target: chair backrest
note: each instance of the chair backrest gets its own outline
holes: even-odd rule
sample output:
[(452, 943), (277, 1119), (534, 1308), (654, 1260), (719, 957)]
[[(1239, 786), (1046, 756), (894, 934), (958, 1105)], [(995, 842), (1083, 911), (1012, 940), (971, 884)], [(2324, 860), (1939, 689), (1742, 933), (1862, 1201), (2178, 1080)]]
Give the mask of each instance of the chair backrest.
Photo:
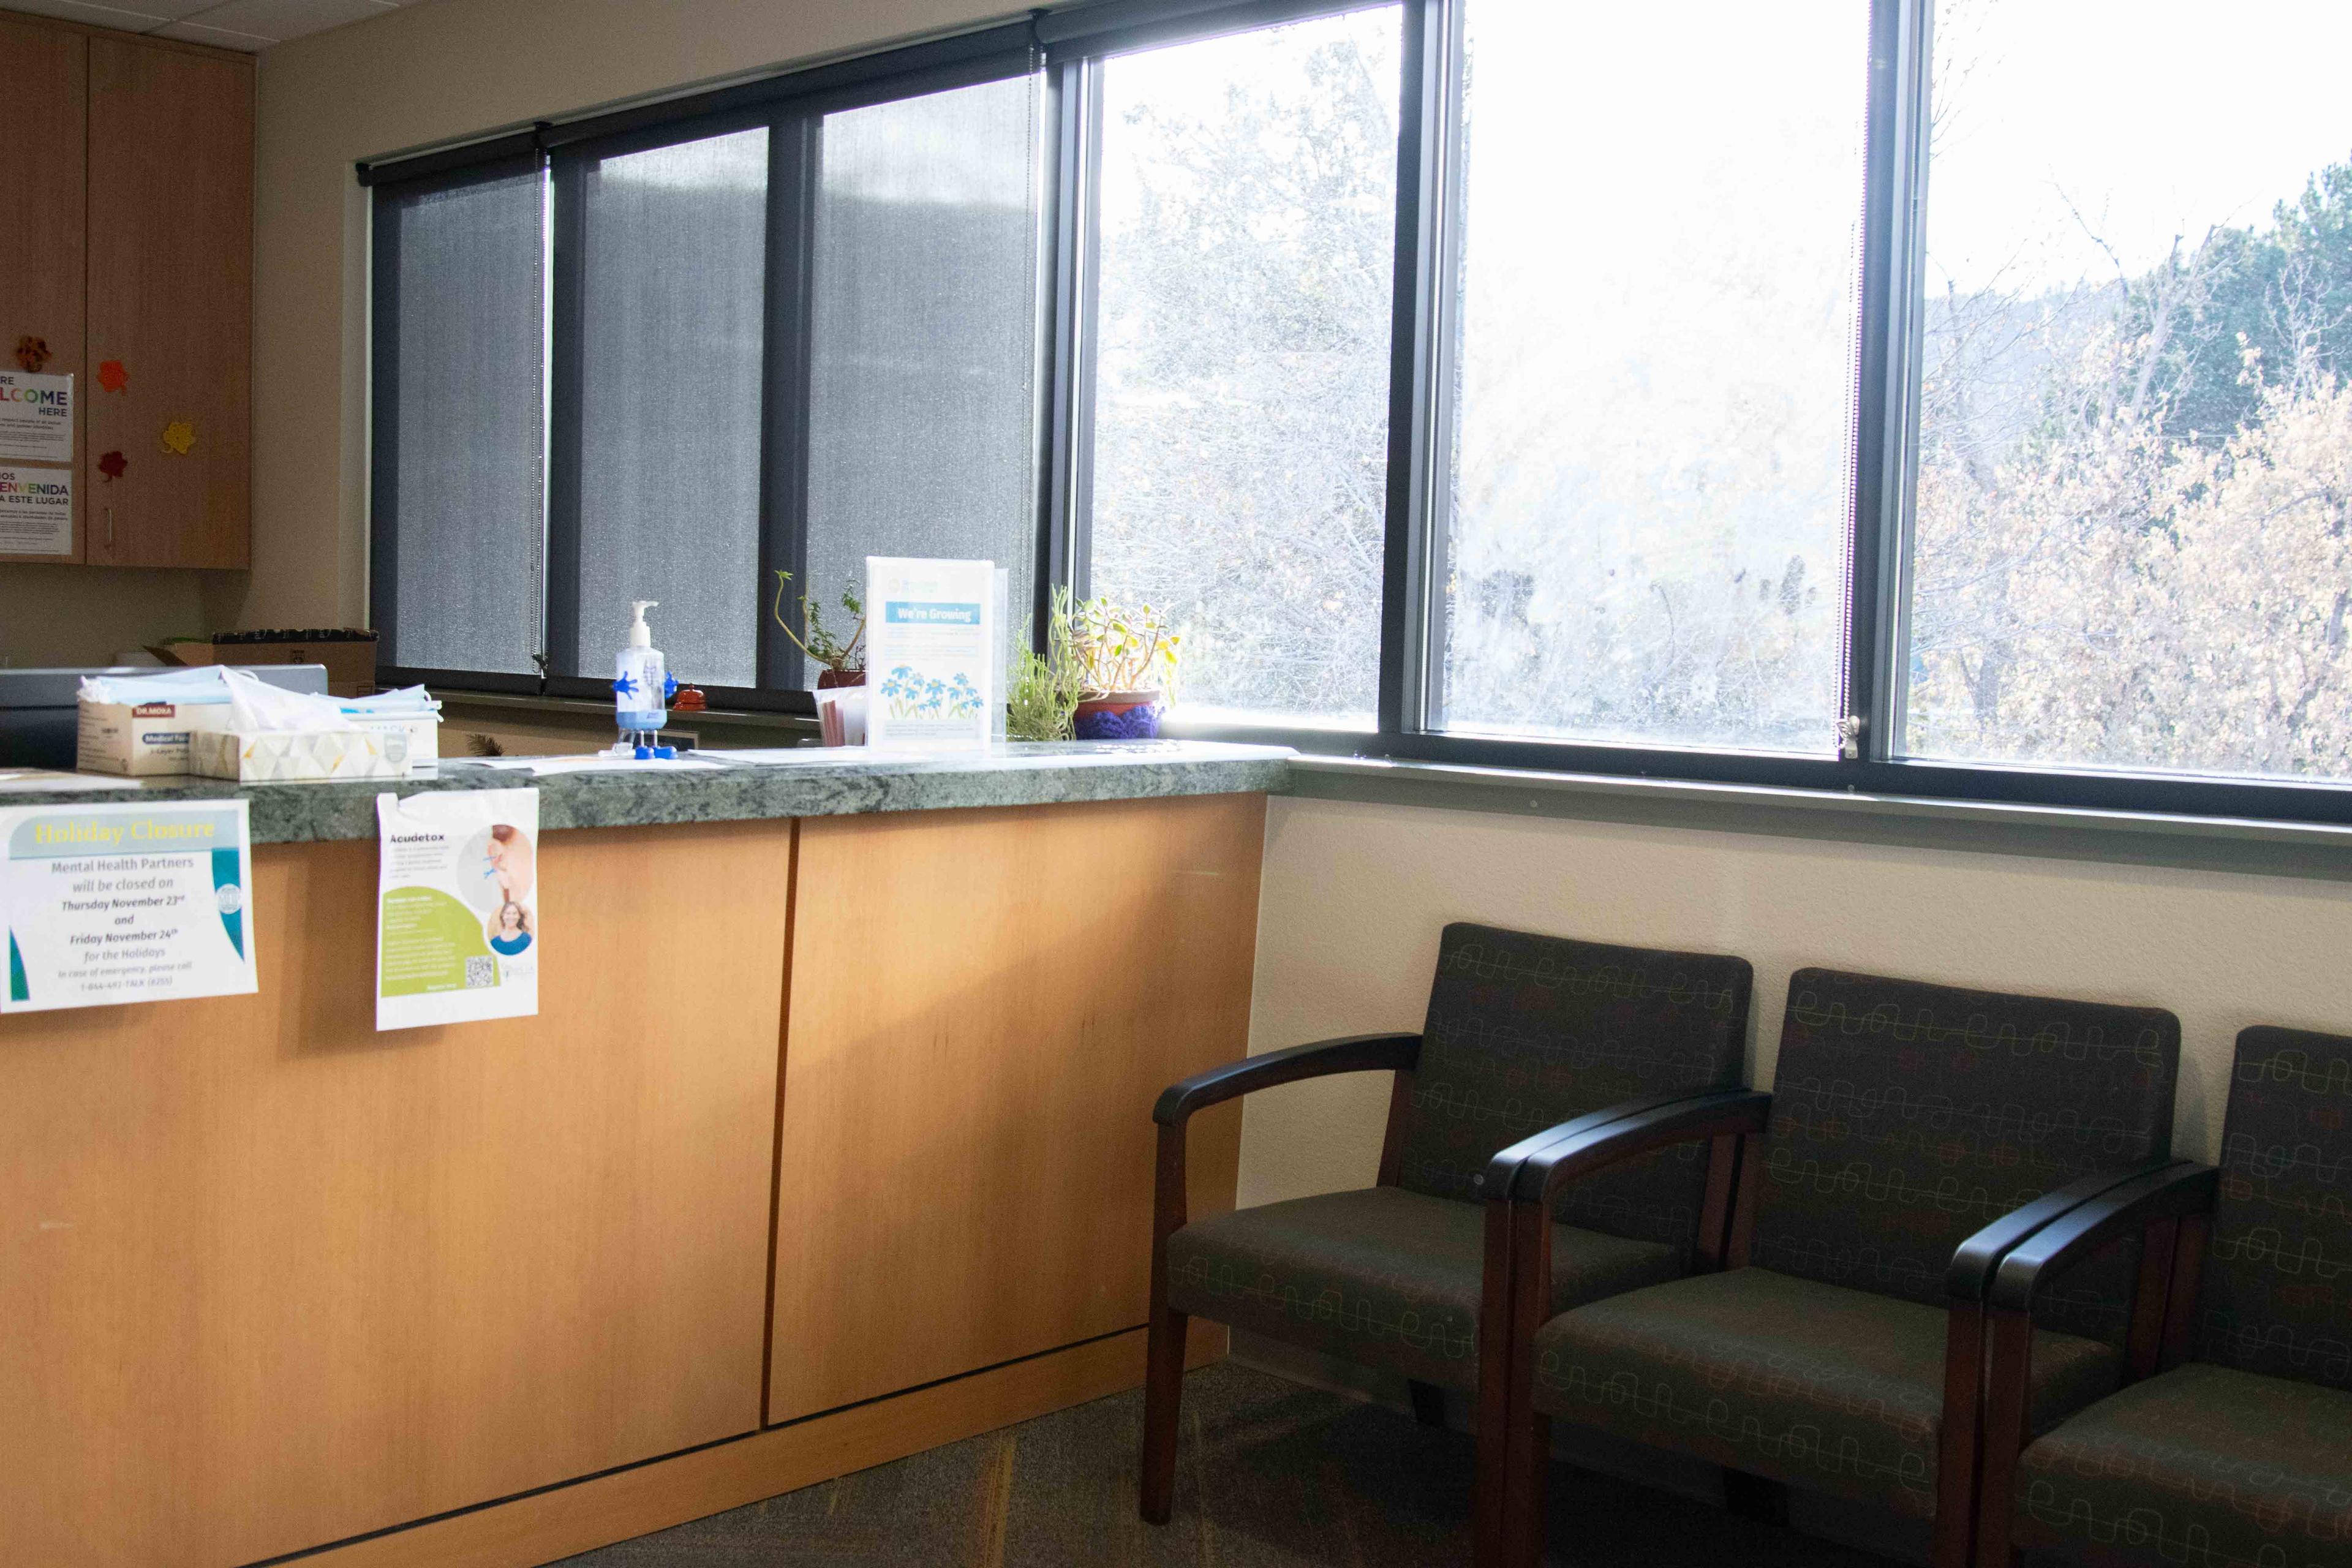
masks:
[[(1475, 1183), (1493, 1154), (1520, 1139), (1572, 1117), (1643, 1095), (1738, 1087), (1741, 1082), (1752, 972), (1745, 959), (1593, 943), (1456, 922), (1444, 929), (1421, 1053), (1401, 1142), (1398, 1183), (1406, 1189), (1468, 1202), (1485, 1195)], [(1695, 1235), (1706, 1170), (1695, 1150), (1670, 1151), (1572, 1184), (1554, 1213), (1562, 1220), (1622, 1236), (1687, 1246)]]
[[(1947, 1300), (1946, 1276), (1958, 1246), (1988, 1223), (2066, 1182), (2168, 1152), (2180, 1030), (2168, 1011), (1986, 992), (1810, 968), (1792, 974), (1774, 1081), (1768, 1152), (1757, 1194), (1749, 1261), (1780, 1272), (1938, 1306)], [(2129, 1289), (2128, 1258), (2100, 1258), (2072, 1273), (2043, 1321), (2110, 1338), (2121, 1333)]]
[(2222, 1174), (2198, 1310), (2196, 1355), (2239, 1369), (2352, 1390), (2352, 1038), (2257, 1026), (2240, 1034), (2223, 1131)]

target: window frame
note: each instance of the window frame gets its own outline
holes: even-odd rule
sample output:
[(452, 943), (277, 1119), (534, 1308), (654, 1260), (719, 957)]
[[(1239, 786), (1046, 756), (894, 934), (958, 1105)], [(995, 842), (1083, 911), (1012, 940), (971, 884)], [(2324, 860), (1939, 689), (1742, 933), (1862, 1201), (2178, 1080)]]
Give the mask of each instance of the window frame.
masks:
[[(1926, 138), (1934, 0), (1869, 0), (1858, 347), (1841, 711), (1853, 722), (1849, 745), (1820, 755), (1626, 742), (1496, 738), (1428, 728), (1444, 541), (1443, 463), (1450, 459), (1451, 290), (1461, 262), (1460, 65), (1466, 0), (1395, 0), (1402, 11), (1397, 200), (1378, 707), (1372, 729), (1235, 724), (1171, 716), (1170, 734), (1286, 743), (1305, 751), (1475, 767), (2153, 815), (2352, 825), (2352, 784), (1918, 759), (1905, 756), (1906, 658), (1922, 338)], [(804, 545), (805, 489), (788, 483), (806, 468), (806, 330), (778, 304), (778, 262), (792, 273), (774, 207), (792, 190), (793, 118), (1000, 77), (1013, 48), (1042, 76), (1035, 619), (1042, 629), (1055, 586), (1086, 592), (1090, 493), (1102, 60), (1111, 56), (1369, 7), (1388, 0), (1081, 0), (1009, 24), (404, 160), (361, 173), (362, 183), (421, 176), (535, 149), (542, 155), (591, 138), (671, 127), (761, 110), (772, 115), (771, 310), (763, 458), (763, 572), (792, 566), (794, 540)], [(601, 698), (604, 683), (583, 676), (513, 677), (390, 667), (386, 678), (480, 689)], [(807, 691), (712, 687), (716, 705), (810, 712)], [(762, 679), (797, 676), (798, 655), (763, 618)], [(389, 620), (387, 574), (374, 573), (378, 626)], [(805, 268), (781, 285), (805, 310)], [(547, 576), (551, 596), (558, 556), (551, 532)], [(379, 563), (394, 546), (379, 536), (370, 547)]]

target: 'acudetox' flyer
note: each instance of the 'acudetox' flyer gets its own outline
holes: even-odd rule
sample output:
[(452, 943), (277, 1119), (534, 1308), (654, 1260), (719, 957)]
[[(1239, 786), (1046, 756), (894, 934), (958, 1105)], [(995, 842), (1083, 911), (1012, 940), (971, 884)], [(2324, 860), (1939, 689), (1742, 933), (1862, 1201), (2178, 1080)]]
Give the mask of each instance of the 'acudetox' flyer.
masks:
[(376, 1026), (379, 1031), (537, 1015), (541, 942), (537, 864), (539, 795), (534, 788), (378, 795), (380, 853)]

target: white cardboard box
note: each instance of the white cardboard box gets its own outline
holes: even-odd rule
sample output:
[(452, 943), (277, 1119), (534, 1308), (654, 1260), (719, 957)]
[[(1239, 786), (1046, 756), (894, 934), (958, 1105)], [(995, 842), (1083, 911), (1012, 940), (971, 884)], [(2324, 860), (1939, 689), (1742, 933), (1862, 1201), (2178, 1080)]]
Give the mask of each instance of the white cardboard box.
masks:
[(187, 773), (191, 772), (190, 740), (193, 733), (224, 730), (231, 710), (227, 703), (104, 703), (84, 700), (79, 702), (77, 766), (81, 771), (128, 776)]
[(348, 730), (241, 731), (221, 730), (194, 731), (190, 738), (192, 771), (201, 775), (245, 783), (394, 778), (406, 777), (411, 771), (407, 738), (403, 730), (352, 729)]
[[(77, 767), (81, 771), (134, 777), (205, 773), (193, 760), (192, 736), (202, 733), (226, 731), (233, 710), (228, 703), (101, 703), (84, 700), (79, 705)], [(437, 760), (438, 714), (352, 716), (352, 722), (363, 731), (401, 737), (404, 766)]]

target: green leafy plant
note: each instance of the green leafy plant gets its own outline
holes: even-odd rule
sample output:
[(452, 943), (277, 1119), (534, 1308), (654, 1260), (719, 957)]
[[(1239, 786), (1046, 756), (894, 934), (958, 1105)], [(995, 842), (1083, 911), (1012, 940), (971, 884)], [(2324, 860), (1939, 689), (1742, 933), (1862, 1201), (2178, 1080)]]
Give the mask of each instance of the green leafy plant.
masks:
[(1007, 736), (1015, 741), (1060, 741), (1074, 738), (1074, 714), (1081, 695), (1083, 679), (1074, 646), (1072, 598), (1067, 588), (1055, 588), (1052, 601), (1045, 655), (1038, 654), (1034, 647), (1034, 616), (1024, 625), (1024, 637), (1013, 648), (1008, 675)]
[(1173, 700), (1181, 658), (1181, 639), (1160, 612), (1148, 605), (1125, 607), (1104, 595), (1080, 602), (1073, 617), (1072, 642), (1084, 690), (1088, 696), (1129, 691), (1157, 690)]
[(854, 588), (845, 588), (838, 602), (842, 610), (856, 619), (845, 640), (823, 625), (821, 607), (811, 594), (802, 593), (797, 600), (805, 631), (796, 630), (784, 615), (784, 595), (793, 575), (788, 570), (777, 569), (778, 584), (771, 615), (809, 660), (840, 677), (862, 676), (865, 668), (863, 641), (865, 616), (861, 598)]

